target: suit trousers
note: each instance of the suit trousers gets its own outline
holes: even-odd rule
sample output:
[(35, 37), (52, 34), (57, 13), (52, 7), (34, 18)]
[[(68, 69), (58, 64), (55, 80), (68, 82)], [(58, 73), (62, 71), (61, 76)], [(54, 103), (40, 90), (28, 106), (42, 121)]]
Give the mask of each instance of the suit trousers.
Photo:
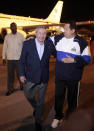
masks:
[(13, 90), (14, 83), (15, 73), (16, 72), (18, 80), (19, 80), (19, 84), (20, 82), (19, 77), (18, 64), (18, 60), (8, 60), (7, 64), (8, 72), (8, 79), (7, 86), (8, 90), (11, 90), (9, 91)]
[(29, 102), (33, 107), (35, 111), (35, 121), (40, 124), (42, 122), (43, 110), (45, 97), (47, 85), (47, 82), (46, 84), (42, 83), (38, 84), (35, 84), (31, 82), (26, 82), (26, 84), (24, 86), (24, 93), (26, 97)]

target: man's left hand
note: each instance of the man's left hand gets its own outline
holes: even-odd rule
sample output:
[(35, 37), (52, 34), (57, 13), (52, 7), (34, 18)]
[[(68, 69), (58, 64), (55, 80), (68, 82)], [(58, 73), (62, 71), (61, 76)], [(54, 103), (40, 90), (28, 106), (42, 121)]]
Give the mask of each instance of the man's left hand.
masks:
[(74, 63), (75, 62), (74, 58), (73, 58), (70, 56), (66, 55), (67, 57), (68, 58), (64, 58), (63, 57), (62, 62), (67, 63)]

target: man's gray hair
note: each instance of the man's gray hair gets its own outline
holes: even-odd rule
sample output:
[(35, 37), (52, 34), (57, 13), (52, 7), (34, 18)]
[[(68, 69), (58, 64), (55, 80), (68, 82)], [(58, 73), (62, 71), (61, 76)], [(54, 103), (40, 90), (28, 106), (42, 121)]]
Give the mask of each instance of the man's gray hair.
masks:
[(46, 27), (42, 25), (40, 25), (36, 27), (36, 33), (38, 30), (39, 29), (41, 28), (46, 29)]

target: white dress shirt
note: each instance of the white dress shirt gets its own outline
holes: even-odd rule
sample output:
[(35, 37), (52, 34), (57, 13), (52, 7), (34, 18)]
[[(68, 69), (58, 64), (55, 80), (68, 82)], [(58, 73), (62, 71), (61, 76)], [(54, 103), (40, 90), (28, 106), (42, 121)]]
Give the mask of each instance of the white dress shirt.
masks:
[(38, 39), (35, 39), (36, 43), (37, 51), (40, 59), (40, 61), (43, 55), (44, 49), (44, 43), (40, 44), (37, 40)]
[(6, 59), (7, 57), (7, 60), (19, 60), (21, 54), (24, 38), (24, 36), (20, 33), (18, 32), (15, 34), (9, 33), (11, 34), (6, 35), (3, 46), (2, 57), (2, 59)]

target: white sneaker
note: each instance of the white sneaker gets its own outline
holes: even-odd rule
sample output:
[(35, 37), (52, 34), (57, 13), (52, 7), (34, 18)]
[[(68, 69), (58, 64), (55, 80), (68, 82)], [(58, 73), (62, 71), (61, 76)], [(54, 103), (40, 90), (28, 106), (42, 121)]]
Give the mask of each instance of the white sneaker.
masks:
[(51, 125), (52, 128), (54, 128), (58, 127), (59, 124), (62, 123), (62, 118), (61, 120), (55, 119), (54, 119)]

